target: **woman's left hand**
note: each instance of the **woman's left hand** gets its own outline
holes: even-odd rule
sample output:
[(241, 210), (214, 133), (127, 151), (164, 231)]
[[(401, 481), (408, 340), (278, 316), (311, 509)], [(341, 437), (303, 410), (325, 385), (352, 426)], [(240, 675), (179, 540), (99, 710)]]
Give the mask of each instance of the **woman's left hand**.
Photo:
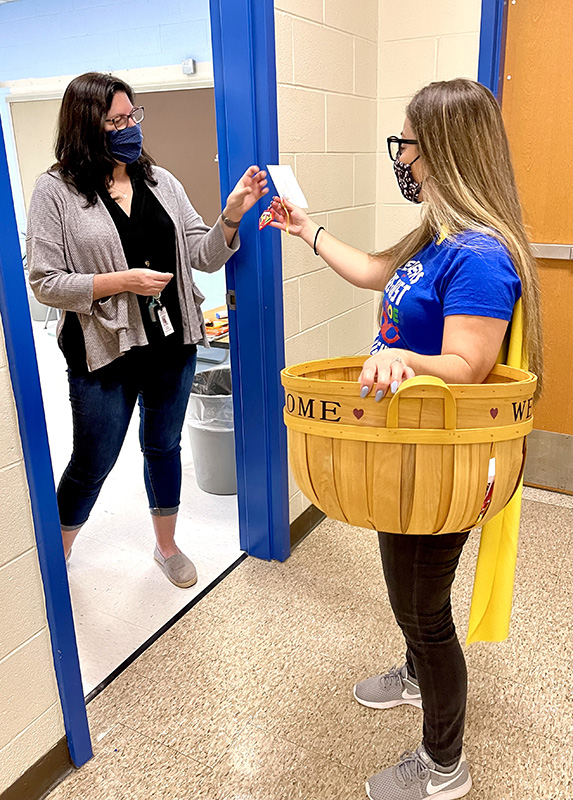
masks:
[(414, 370), (407, 365), (408, 351), (395, 348), (390, 348), (379, 352), (369, 358), (364, 362), (359, 381), (361, 388), (360, 397), (366, 397), (373, 389), (376, 402), (381, 401), (389, 387), (393, 394), (403, 381), (414, 376)]
[(248, 168), (228, 197), (224, 211), (224, 215), (233, 221), (238, 222), (242, 219), (243, 215), (253, 207), (269, 190), (267, 187), (267, 172), (260, 170), (258, 166), (254, 165)]

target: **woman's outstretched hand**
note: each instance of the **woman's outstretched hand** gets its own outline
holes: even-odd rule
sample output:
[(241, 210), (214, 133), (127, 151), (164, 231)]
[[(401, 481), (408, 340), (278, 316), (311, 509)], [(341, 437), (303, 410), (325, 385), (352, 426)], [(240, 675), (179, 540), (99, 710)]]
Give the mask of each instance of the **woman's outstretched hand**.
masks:
[(294, 205), (289, 201), (275, 196), (272, 200), (271, 205), (274, 215), (274, 221), (270, 223), (271, 226), (295, 236), (299, 236), (308, 242), (312, 242), (318, 226), (310, 219), (304, 210), (299, 207)]
[(233, 221), (238, 222), (242, 219), (243, 215), (253, 207), (269, 190), (267, 187), (267, 175), (266, 171), (260, 170), (258, 166), (254, 165), (247, 169), (228, 197), (224, 211), (224, 215)]
[(365, 397), (373, 391), (376, 402), (382, 400), (389, 388), (393, 394), (403, 381), (414, 376), (414, 370), (407, 365), (408, 351), (390, 348), (379, 352), (369, 358), (364, 362), (362, 371), (358, 381), (361, 386), (361, 397)]

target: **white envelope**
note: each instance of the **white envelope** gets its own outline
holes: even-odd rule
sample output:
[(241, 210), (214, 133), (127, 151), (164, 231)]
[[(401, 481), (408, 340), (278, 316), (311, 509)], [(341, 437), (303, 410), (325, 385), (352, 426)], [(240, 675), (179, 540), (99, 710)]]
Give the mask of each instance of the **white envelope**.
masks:
[(308, 203), (290, 165), (267, 165), (267, 169), (274, 184), (279, 196), (302, 208), (308, 208)]

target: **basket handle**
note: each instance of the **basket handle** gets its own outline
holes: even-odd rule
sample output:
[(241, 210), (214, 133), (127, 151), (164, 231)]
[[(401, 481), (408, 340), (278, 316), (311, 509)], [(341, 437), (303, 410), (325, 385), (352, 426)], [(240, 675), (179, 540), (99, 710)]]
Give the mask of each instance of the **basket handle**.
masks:
[(400, 400), (406, 396), (421, 399), (427, 397), (441, 397), (444, 401), (444, 417), (445, 429), (455, 430), (457, 421), (457, 407), (456, 400), (447, 384), (442, 379), (432, 376), (419, 375), (404, 381), (399, 387), (390, 401), (387, 414), (387, 428), (399, 428), (399, 408)]

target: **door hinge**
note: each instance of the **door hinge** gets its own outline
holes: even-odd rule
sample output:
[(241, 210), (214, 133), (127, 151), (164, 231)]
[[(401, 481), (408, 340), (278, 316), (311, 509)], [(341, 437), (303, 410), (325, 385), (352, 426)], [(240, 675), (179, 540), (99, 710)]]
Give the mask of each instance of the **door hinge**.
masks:
[(236, 311), (236, 295), (234, 289), (226, 292), (226, 304), (229, 310)]

